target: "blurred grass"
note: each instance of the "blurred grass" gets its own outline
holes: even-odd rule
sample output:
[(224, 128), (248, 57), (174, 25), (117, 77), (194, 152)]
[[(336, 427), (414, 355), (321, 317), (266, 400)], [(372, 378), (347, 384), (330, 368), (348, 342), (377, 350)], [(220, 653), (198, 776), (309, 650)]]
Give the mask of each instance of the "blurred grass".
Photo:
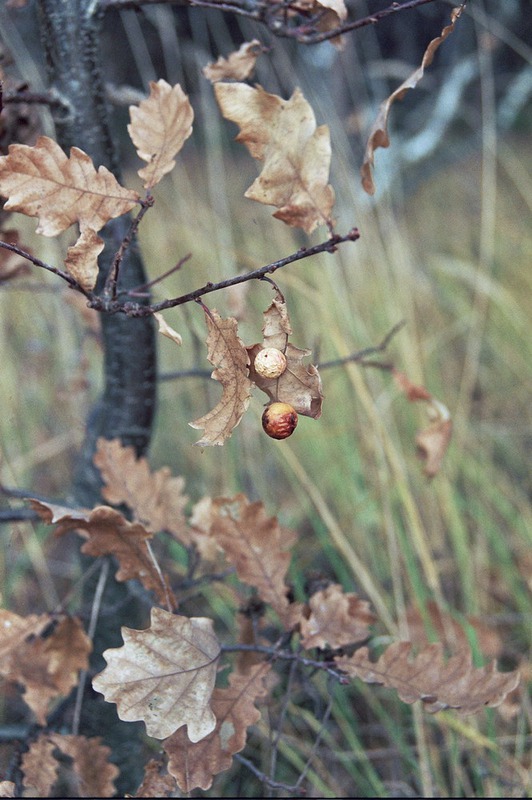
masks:
[[(386, 374), (352, 365), (323, 371), (325, 402), (321, 420), (301, 419), (295, 436), (279, 443), (264, 437), (259, 421), (265, 399), (256, 392), (248, 412), (225, 447), (201, 450), (192, 446), (199, 434), (186, 425), (217, 403), (220, 391), (217, 383), (197, 377), (163, 382), (151, 461), (185, 476), (191, 499), (243, 491), (300, 533), (290, 573), (297, 592), (303, 593), (307, 580), (323, 576), (369, 598), (379, 617), (376, 634), (407, 636), (406, 608), (433, 599), (443, 608), (482, 616), (503, 638), (502, 666), (530, 672), (532, 604), (528, 561), (532, 531), (529, 481), (532, 285), (529, 261), (532, 250), (532, 148), (525, 137), (499, 141), (495, 152), (479, 153), (437, 172), (406, 196), (382, 194), (375, 203), (363, 198), (342, 132), (342, 121), (328, 118), (333, 134), (339, 232), (357, 224), (363, 235), (358, 243), (279, 271), (275, 277), (287, 299), (297, 346), (313, 348), (325, 362), (379, 343), (397, 321), (406, 321), (383, 357), (450, 407), (456, 431), (440, 474), (429, 484), (415, 456), (414, 433), (427, 422), (422, 409), (407, 403)], [(523, 796), (530, 746), (530, 702), (524, 694), (515, 717), (490, 711), (463, 722), (450, 713), (428, 717), (375, 686), (336, 687), (315, 675), (302, 692), (290, 698), (278, 751), (276, 779), (291, 784), (311, 757), (307, 782), (314, 796)], [(3, 482), (57, 496), (64, 495), (87, 411), (98, 387), (100, 354), (94, 338), (85, 335), (80, 312), (67, 303), (56, 282), (38, 274), (47, 292), (1, 290), (3, 371), (0, 428)], [(207, 86), (198, 97), (208, 126), (199, 133), (207, 149), (192, 142), (174, 172), (156, 190), (156, 206), (143, 223), (141, 242), (151, 278), (163, 273), (190, 251), (193, 258), (157, 288), (158, 297), (169, 297), (285, 256), (305, 243), (302, 237), (271, 218), (269, 210), (242, 199), (256, 172), (251, 160), (230, 148)], [(68, 562), (50, 559), (49, 545), (17, 526), (8, 537), (0, 574), (4, 598), (19, 610), (53, 607), (57, 600), (57, 581)], [(190, 368), (206, 369), (203, 313), (195, 304), (165, 313), (168, 322), (184, 336), (181, 350), (161, 337), (161, 373)], [(262, 312), (272, 300), (271, 286), (259, 283), (204, 298), (208, 306), (240, 317), (240, 335), (248, 345), (261, 339)], [(213, 585), (194, 601), (203, 614), (210, 607), (223, 628), (230, 629), (236, 606), (233, 589)], [(211, 796), (259, 796), (264, 787), (238, 765), (216, 779)], [(256, 731), (254, 759), (268, 773), (272, 734), (278, 722), (273, 709)], [(39, 241), (32, 245), (40, 257), (60, 260), (54, 243)], [(289, 678), (284, 675), (277, 693), (281, 699)], [(333, 698), (328, 720), (321, 724), (329, 698)], [(25, 223), (25, 244), (34, 224)]]

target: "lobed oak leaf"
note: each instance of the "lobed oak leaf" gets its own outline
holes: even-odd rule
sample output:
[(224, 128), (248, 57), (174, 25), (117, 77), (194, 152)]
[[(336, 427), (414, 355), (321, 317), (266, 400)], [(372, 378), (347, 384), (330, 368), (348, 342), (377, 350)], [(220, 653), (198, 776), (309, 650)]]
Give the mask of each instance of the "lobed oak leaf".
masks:
[(442, 30), (441, 34), (430, 42), (424, 53), (421, 64), (380, 106), (377, 116), (371, 128), (361, 168), (362, 186), (365, 191), (372, 196), (375, 192), (375, 185), (372, 172), (374, 163), (375, 151), (379, 148), (386, 148), (391, 144), (387, 130), (388, 118), (391, 107), (395, 100), (401, 100), (408, 90), (415, 88), (423, 76), (425, 68), (429, 67), (433, 60), (435, 52), (445, 39), (453, 32), (455, 25), (463, 10), (465, 2), (459, 7), (452, 10), (451, 17), (451, 23)]
[[(298, 348), (287, 341), (292, 331), (285, 300), (278, 294), (264, 314), (263, 344), (256, 344), (247, 348), (250, 362), (249, 373), (250, 379), (274, 402), (278, 401), (290, 404), (297, 413), (317, 419), (321, 416), (323, 395), (320, 375), (316, 367), (311, 364), (303, 364), (304, 359), (310, 355), (311, 351)], [(284, 353), (287, 360), (287, 368), (279, 378), (267, 378), (257, 373), (254, 367), (255, 358), (262, 349), (273, 347)]]
[(247, 350), (237, 334), (237, 321), (233, 318), (222, 319), (214, 309), (204, 313), (208, 330), (208, 360), (216, 367), (211, 377), (220, 382), (223, 388), (222, 397), (216, 407), (202, 417), (188, 424), (193, 428), (205, 430), (203, 436), (196, 444), (200, 446), (222, 445), (239, 423), (249, 403), (252, 384), (248, 376), (248, 366), (249, 362)]
[(150, 82), (150, 95), (137, 106), (130, 106), (129, 110), (131, 122), (128, 126), (128, 131), (141, 159), (148, 162), (147, 166), (137, 171), (147, 189), (152, 189), (175, 165), (175, 157), (191, 134), (194, 113), (188, 98), (179, 84), (171, 86), (164, 79)]
[(418, 456), (425, 462), (424, 471), (428, 478), (432, 478), (439, 472), (444, 457), (449, 446), (452, 435), (453, 425), (450, 413), (446, 406), (430, 394), (424, 387), (413, 384), (404, 373), (393, 370), (393, 377), (399, 389), (404, 392), (410, 402), (422, 401), (427, 402), (427, 412), (431, 423), (428, 427), (417, 433), (415, 439)]
[(216, 62), (212, 62), (206, 65), (202, 70), (203, 74), (211, 83), (215, 83), (221, 80), (226, 80), (231, 79), (239, 81), (246, 80), (254, 71), (256, 62), (258, 57), (264, 50), (261, 44), (256, 38), (251, 41), (243, 43), (237, 51), (233, 52), (226, 58), (220, 56)]
[(184, 792), (189, 792), (196, 788), (206, 790), (210, 788), (215, 775), (229, 768), (232, 764), (233, 756), (245, 747), (248, 727), (258, 721), (261, 715), (255, 705), (256, 700), (265, 696), (268, 691), (264, 684), (264, 679), (272, 666), (262, 663), (252, 667), (245, 673), (234, 672), (229, 676), (229, 687), (214, 690), (212, 698), (212, 709), (216, 718), (216, 727), (207, 737), (196, 743), (191, 743), (181, 729), (164, 741), (164, 748), (169, 757), (168, 770), (176, 778), (179, 788)]
[[(112, 797), (115, 793), (114, 779), (119, 776), (119, 769), (108, 760), (111, 750), (108, 746), (101, 744), (101, 737), (88, 737), (80, 735), (64, 735), (56, 733), (41, 734), (42, 748), (49, 752), (48, 744), (52, 746), (53, 750), (58, 750), (71, 760), (71, 770), (73, 775), (70, 779), (73, 785), (66, 788), (71, 790), (67, 796), (73, 796), (88, 797)], [(70, 776), (66, 774), (61, 776), (63, 780), (68, 782)], [(33, 778), (39, 778), (32, 769)], [(40, 794), (37, 796), (50, 796)]]
[(147, 542), (154, 535), (138, 522), (131, 523), (118, 511), (107, 506), (99, 506), (90, 511), (85, 509), (70, 509), (30, 500), (31, 507), (47, 522), (56, 524), (55, 535), (60, 536), (72, 530), (87, 539), (81, 549), (83, 553), (94, 557), (112, 555), (118, 559), (119, 567), (115, 577), (119, 582), (137, 578), (146, 589), (153, 591), (159, 601), (174, 607), (176, 602), (165, 578), (161, 573), (151, 553)]
[(427, 645), (413, 659), (409, 658), (412, 651), (412, 642), (395, 642), (388, 647), (376, 662), (370, 661), (368, 647), (362, 647), (351, 656), (345, 656), (334, 658), (338, 667), (352, 677), (357, 677), (367, 683), (377, 683), (397, 690), (399, 698), (408, 704), (420, 699), (431, 714), (450, 707), (465, 715), (476, 713), (485, 707), (495, 707), (501, 704), (507, 695), (518, 685), (520, 677), (518, 672), (497, 673), (496, 662), (481, 668), (473, 668), (470, 649), (464, 646), (446, 662), (443, 653), (443, 644), (439, 643)]
[(95, 231), (90, 228), (86, 228), (73, 246), (68, 248), (65, 263), (68, 272), (85, 290), (90, 291), (94, 289), (98, 275), (98, 255), (103, 251), (105, 244)]
[(267, 517), (263, 504), (259, 502), (249, 502), (244, 495), (240, 494), (232, 498), (218, 498), (213, 501), (213, 511), (211, 535), (224, 550), (228, 559), (235, 567), (240, 580), (256, 588), (260, 598), (274, 609), (288, 629), (295, 625), (300, 611), (300, 604), (290, 604), (287, 597), (288, 589), (284, 583), (291, 557), (287, 549), (293, 545), (296, 534), (281, 527), (275, 517)]
[(79, 672), (88, 668), (88, 656), (93, 646), (78, 620), (66, 617), (60, 618), (47, 615), (31, 615), (25, 618), (1, 609), (0, 614), (1, 645), (0, 650), (0, 671), (9, 681), (15, 681), (25, 688), (23, 699), (32, 710), (40, 724), (45, 724), (51, 701), (61, 696), (66, 696), (77, 683)]
[(104, 651), (108, 666), (92, 680), (94, 689), (103, 694), (107, 702), (116, 702), (118, 716), (125, 721), (144, 720), (149, 737), (165, 739), (183, 725), (187, 726), (189, 740), (199, 742), (215, 728), (216, 720), (210, 706), (216, 675), (220, 646), (214, 634), (212, 620), (200, 617), (190, 618), (174, 615), (162, 609), (153, 607), (151, 614), (151, 627), (145, 630), (122, 629), (124, 643), (122, 647)]
[(59, 764), (54, 755), (55, 745), (46, 734), (40, 734), (36, 740), (29, 743), (28, 750), (21, 756), (21, 769), (23, 776), (23, 784), (26, 796), (43, 797), (50, 797), (54, 785), (57, 779)]
[(125, 214), (135, 206), (139, 198), (137, 192), (122, 187), (110, 171), (102, 165), (96, 170), (89, 156), (77, 147), (71, 148), (69, 158), (55, 141), (45, 136), (40, 136), (35, 146), (16, 144), (9, 146), (9, 155), (0, 157), (0, 194), (8, 198), (5, 206), (6, 210), (16, 211), (40, 219), (36, 231), (46, 236), (56, 236), (77, 221), (82, 231), (88, 228), (98, 231), (111, 219)]
[(119, 439), (110, 440), (103, 438), (98, 438), (93, 461), (99, 470), (105, 485), (102, 489), (102, 497), (114, 505), (125, 503), (131, 510), (136, 520), (152, 532), (165, 530), (170, 532), (185, 545), (190, 544), (190, 537), (183, 512), (189, 498), (183, 493), (185, 482), (182, 477), (172, 477), (169, 468), (165, 467), (152, 473), (145, 458), (137, 458), (134, 448), (130, 446), (123, 446)]
[(333, 649), (365, 640), (369, 635), (369, 626), (375, 621), (376, 617), (370, 610), (369, 603), (361, 599), (354, 593), (344, 593), (342, 587), (337, 584), (333, 584), (322, 590), (318, 591), (311, 596), (308, 605), (308, 612), (301, 617), (300, 628), (303, 646), (307, 649), (315, 647), (325, 648), (327, 645)]
[(177, 785), (175, 778), (171, 775), (167, 773), (162, 763), (153, 758), (144, 766), (144, 777), (141, 784), (135, 793), (134, 798), (158, 798), (175, 796)]
[(329, 129), (325, 125), (317, 127), (313, 111), (298, 88), (288, 101), (267, 92), (259, 86), (254, 88), (242, 83), (217, 83), (214, 87), (216, 98), (224, 117), (238, 124), (241, 130), (236, 140), (244, 143), (253, 157), (264, 162), (260, 175), (245, 193), (246, 197), (277, 208), (274, 216), (291, 226), (300, 227), (309, 234), (319, 225), (332, 226), (331, 214), (335, 198), (333, 189), (328, 183), (331, 153)]

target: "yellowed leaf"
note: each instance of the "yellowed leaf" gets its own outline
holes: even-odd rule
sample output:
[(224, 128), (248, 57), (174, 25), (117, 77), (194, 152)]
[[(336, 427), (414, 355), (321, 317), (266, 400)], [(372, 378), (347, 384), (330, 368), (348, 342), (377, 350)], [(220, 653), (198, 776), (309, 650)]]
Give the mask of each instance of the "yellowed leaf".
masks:
[(150, 189), (160, 181), (163, 176), (172, 170), (175, 165), (175, 157), (191, 134), (194, 113), (188, 98), (178, 83), (173, 87), (162, 79), (150, 82), (150, 95), (137, 106), (129, 106), (131, 122), (128, 126), (128, 131), (141, 159), (148, 162), (147, 166), (138, 171), (146, 189)]
[(83, 230), (75, 244), (67, 250), (67, 256), (65, 260), (65, 265), (70, 275), (87, 291), (94, 289), (98, 275), (98, 256), (104, 249), (104, 242), (92, 228), (87, 228)]
[(170, 326), (166, 322), (164, 318), (160, 313), (156, 312), (153, 316), (154, 316), (158, 324), (158, 329), (159, 333), (160, 333), (173, 341), (178, 345), (182, 345), (182, 339), (181, 335)]
[(261, 599), (274, 609), (287, 627), (291, 627), (295, 622), (296, 610), (300, 611), (299, 605), (289, 603), (287, 596), (288, 589), (284, 582), (291, 558), (288, 549), (293, 545), (296, 535), (291, 531), (281, 528), (275, 517), (267, 517), (262, 502), (250, 503), (244, 495), (240, 494), (232, 498), (216, 498), (212, 504), (212, 516), (211, 535), (224, 550), (230, 562), (235, 566), (240, 580), (255, 587)]
[[(298, 348), (287, 341), (292, 331), (285, 300), (278, 294), (264, 314), (263, 337), (263, 344), (256, 344), (247, 348), (250, 362), (249, 377), (274, 402), (278, 401), (290, 404), (297, 413), (314, 418), (320, 418), (323, 398), (321, 379), (316, 366), (302, 363), (312, 352)], [(279, 378), (266, 378), (256, 372), (254, 365), (256, 356), (262, 349), (274, 347), (284, 353), (287, 361), (286, 371)]]
[(110, 440), (103, 438), (98, 438), (94, 461), (100, 472), (105, 485), (102, 490), (102, 497), (114, 506), (124, 503), (131, 509), (136, 520), (149, 530), (155, 532), (165, 530), (170, 532), (185, 545), (191, 544), (185, 519), (184, 511), (188, 498), (183, 492), (185, 483), (183, 477), (172, 477), (168, 466), (152, 473), (146, 458), (137, 458), (133, 447), (122, 445), (119, 439)]
[(475, 713), (486, 707), (495, 707), (502, 703), (507, 694), (518, 686), (520, 677), (518, 672), (497, 673), (496, 661), (485, 667), (473, 668), (470, 649), (465, 646), (445, 662), (442, 643), (427, 645), (411, 660), (412, 642), (395, 642), (388, 647), (376, 662), (370, 661), (368, 648), (362, 647), (351, 656), (335, 657), (336, 664), (350, 676), (359, 678), (367, 683), (376, 683), (396, 689), (399, 697), (406, 703), (412, 703), (420, 699), (431, 714), (450, 707), (465, 715)]
[(342, 587), (337, 584), (332, 584), (325, 589), (317, 592), (312, 595), (309, 601), (308, 613), (303, 616), (300, 622), (300, 628), (303, 646), (307, 649), (315, 647), (323, 648), (327, 645), (332, 648), (337, 648), (362, 641), (369, 637), (369, 625), (375, 621), (376, 617), (370, 610), (368, 602), (359, 598), (355, 593), (344, 593)]
[(222, 397), (216, 407), (202, 417), (188, 424), (195, 429), (204, 429), (204, 434), (196, 444), (200, 446), (222, 445), (239, 423), (249, 403), (252, 384), (248, 376), (248, 366), (249, 362), (247, 350), (237, 334), (237, 321), (232, 318), (222, 319), (214, 309), (205, 313), (205, 318), (208, 330), (208, 360), (216, 367), (211, 377), (220, 382), (223, 388)]
[(55, 535), (60, 536), (72, 530), (87, 539), (80, 550), (84, 553), (95, 557), (114, 554), (120, 565), (116, 575), (117, 581), (139, 580), (145, 588), (154, 592), (159, 601), (175, 607), (176, 601), (165, 577), (159, 570), (148, 546), (148, 542), (154, 535), (137, 522), (131, 523), (118, 511), (107, 506), (99, 506), (90, 511), (85, 509), (67, 509), (32, 500), (30, 504), (46, 522), (56, 524)]
[(372, 196), (375, 192), (375, 185), (373, 177), (373, 170), (375, 151), (379, 148), (387, 148), (390, 143), (387, 127), (389, 114), (392, 104), (397, 100), (401, 100), (408, 90), (415, 88), (423, 76), (425, 68), (429, 67), (440, 44), (453, 32), (456, 22), (461, 15), (465, 4), (452, 10), (451, 23), (442, 30), (441, 35), (431, 41), (425, 51), (421, 64), (380, 106), (377, 117), (371, 128), (361, 169), (362, 185), (365, 191)]
[(229, 677), (229, 687), (214, 690), (212, 698), (212, 709), (216, 718), (216, 727), (207, 737), (196, 743), (191, 743), (181, 728), (164, 742), (164, 748), (169, 757), (168, 770), (175, 777), (181, 790), (188, 793), (196, 788), (206, 790), (210, 788), (215, 775), (230, 768), (233, 756), (245, 747), (248, 727), (260, 720), (260, 713), (254, 704), (257, 699), (265, 696), (267, 690), (264, 684), (264, 678), (272, 666), (262, 663), (254, 666), (245, 674), (234, 672)]
[(216, 720), (210, 706), (216, 675), (220, 646), (214, 634), (212, 620), (200, 617), (190, 618), (174, 615), (159, 608), (152, 608), (150, 628), (142, 631), (122, 628), (124, 643), (122, 647), (105, 651), (104, 656), (108, 665), (93, 681), (94, 690), (103, 693), (107, 702), (116, 702), (118, 716), (125, 721), (144, 720), (149, 736), (163, 740), (183, 725), (187, 726), (189, 740), (199, 742), (215, 728)]
[(257, 59), (263, 49), (261, 44), (256, 38), (251, 41), (243, 43), (237, 51), (233, 52), (226, 58), (220, 56), (216, 62), (212, 62), (205, 66), (202, 71), (204, 75), (211, 83), (215, 83), (221, 80), (231, 80), (244, 81), (253, 73)]
[(314, 112), (298, 88), (287, 102), (276, 95), (267, 93), (259, 86), (254, 88), (242, 83), (217, 83), (214, 88), (217, 100), (223, 115), (239, 125), (241, 130), (236, 139), (245, 144), (253, 157), (264, 162), (262, 172), (245, 194), (249, 198), (265, 204), (274, 206), (279, 210), (273, 215), (289, 225), (302, 228), (309, 234), (319, 225), (332, 225), (331, 213), (334, 203), (334, 191), (328, 183), (331, 153), (329, 130), (325, 125), (317, 127)]
[(46, 236), (56, 236), (77, 221), (82, 231), (89, 227), (94, 231), (100, 230), (106, 222), (131, 210), (139, 200), (138, 195), (135, 191), (123, 188), (108, 169), (101, 165), (97, 172), (88, 154), (75, 147), (71, 148), (69, 159), (56, 142), (45, 136), (40, 136), (35, 146), (16, 144), (9, 146), (9, 155), (0, 157), (0, 194), (8, 198), (4, 208), (40, 219), (36, 231)]

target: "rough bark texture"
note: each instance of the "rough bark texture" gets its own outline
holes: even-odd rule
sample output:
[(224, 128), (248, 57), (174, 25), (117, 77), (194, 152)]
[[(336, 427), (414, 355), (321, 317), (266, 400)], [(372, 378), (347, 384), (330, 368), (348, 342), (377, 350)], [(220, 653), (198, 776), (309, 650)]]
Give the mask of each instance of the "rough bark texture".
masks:
[[(58, 113), (55, 119), (58, 143), (66, 150), (75, 145), (89, 154), (97, 166), (104, 164), (120, 179), (118, 160), (109, 127), (99, 60), (100, 20), (92, 14), (94, 3), (89, 0), (38, 0), (39, 27), (48, 70), (49, 86), (60, 96), (67, 111)], [(121, 314), (102, 316), (104, 351), (104, 389), (102, 397), (89, 416), (85, 439), (74, 476), (72, 492), (76, 504), (91, 507), (101, 502), (101, 480), (92, 460), (97, 437), (120, 438), (124, 444), (133, 445), (140, 456), (149, 445), (155, 406), (156, 368), (155, 335), (152, 318), (130, 319)], [(88, 684), (82, 715), (80, 734), (104, 736), (122, 773), (116, 785), (120, 796), (135, 790), (142, 780), (142, 761), (139, 757), (143, 725), (120, 722), (116, 715), (115, 706), (104, 702), (100, 695), (93, 693)], [(101, 654), (106, 648), (121, 646), (120, 626), (141, 627), (144, 606), (133, 598), (125, 585), (116, 583), (111, 577), (104, 592), (91, 665), (93, 670), (101, 670), (104, 664)], [(100, 259), (100, 272), (97, 288), (103, 287), (113, 257), (128, 229), (130, 219), (123, 217), (109, 223), (102, 232), (106, 247)], [(138, 248), (131, 246), (121, 266), (119, 289), (137, 286), (147, 281)], [(84, 586), (85, 609), (90, 609), (97, 576)]]

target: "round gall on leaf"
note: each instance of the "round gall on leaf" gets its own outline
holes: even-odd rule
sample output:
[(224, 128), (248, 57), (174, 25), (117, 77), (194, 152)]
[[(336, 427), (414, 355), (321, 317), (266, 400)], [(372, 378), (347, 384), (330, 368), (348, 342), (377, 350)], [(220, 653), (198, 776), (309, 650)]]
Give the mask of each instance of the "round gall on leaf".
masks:
[(262, 416), (262, 425), (265, 432), (272, 438), (280, 440), (287, 438), (294, 432), (298, 422), (298, 415), (292, 406), (286, 403), (278, 402), (274, 402), (266, 408)]
[(287, 361), (285, 355), (276, 348), (271, 347), (264, 348), (257, 353), (254, 362), (255, 371), (262, 377), (270, 379), (278, 378), (286, 371), (287, 365)]

